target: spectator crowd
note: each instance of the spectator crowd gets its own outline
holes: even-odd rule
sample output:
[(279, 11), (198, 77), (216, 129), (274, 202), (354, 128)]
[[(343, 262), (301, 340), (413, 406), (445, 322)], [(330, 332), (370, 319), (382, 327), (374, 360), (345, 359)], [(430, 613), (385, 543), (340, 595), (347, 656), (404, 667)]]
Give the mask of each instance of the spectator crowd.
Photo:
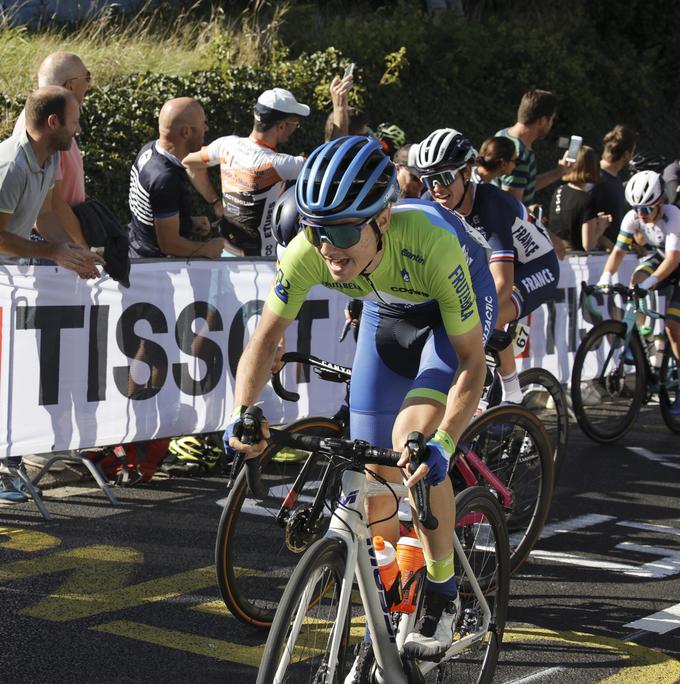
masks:
[[(82, 156), (78, 146), (80, 108), (94, 77), (77, 54), (57, 52), (46, 57), (37, 72), (38, 87), (28, 97), (11, 137), (0, 143), (0, 264), (52, 264), (74, 271), (82, 279), (99, 278), (102, 267), (126, 285), (126, 270), (121, 260), (171, 257), (202, 258), (275, 256), (277, 245), (275, 206), (287, 188), (294, 184), (306, 160), (280, 151), (310, 115), (310, 107), (279, 86), (262, 92), (253, 104), (253, 126), (247, 135), (234, 134), (209, 140), (210, 124), (199, 101), (189, 95), (159, 102), (158, 133), (130, 162), (129, 206), (131, 219), (126, 227), (119, 226), (105, 213), (92, 212), (93, 198), (88, 197)], [(624, 191), (627, 169), (635, 157), (637, 134), (627, 124), (617, 124), (599, 141), (585, 141), (572, 159), (566, 153), (552, 169), (539, 171), (534, 147), (552, 130), (559, 106), (553, 92), (532, 89), (522, 96), (515, 123), (503, 128), (470, 151), (461, 197), (436, 197), (443, 186), (426, 187), (421, 179), (417, 144), (395, 123), (382, 123), (371, 130), (368, 114), (348, 105), (353, 76), (335, 78), (330, 85), (331, 109), (323, 132), (326, 142), (348, 135), (374, 136), (395, 165), (402, 198), (433, 198), (473, 224), (489, 184), (520, 202), (535, 219), (546, 226), (557, 257), (563, 260), (567, 251), (615, 250), (627, 209)], [(0, 459), (0, 502), (26, 501), (26, 492), (7, 466), (20, 467), (20, 457)], [(665, 182), (665, 202), (671, 205), (679, 201), (680, 159), (659, 170)], [(555, 186), (544, 214), (537, 202), (537, 192)], [(124, 236), (124, 251), (96, 249)], [(647, 253), (643, 240), (634, 239), (630, 244), (640, 257)], [(176, 448), (171, 461), (197, 460)], [(204, 203), (201, 215), (194, 215), (194, 191)], [(512, 379), (515, 362), (509, 358), (501, 370)], [(515, 314), (504, 316), (502, 306), (500, 316), (506, 324)], [(210, 174), (210, 167), (219, 167), (219, 178)], [(507, 397), (517, 388), (509, 381)]]

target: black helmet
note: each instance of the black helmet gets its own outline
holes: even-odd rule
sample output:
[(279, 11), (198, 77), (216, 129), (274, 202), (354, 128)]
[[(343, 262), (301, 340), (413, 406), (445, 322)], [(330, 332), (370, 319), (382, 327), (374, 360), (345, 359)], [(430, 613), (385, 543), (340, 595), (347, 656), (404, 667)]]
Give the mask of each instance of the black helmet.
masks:
[(296, 203), (295, 194), (295, 186), (291, 186), (281, 194), (274, 205), (272, 216), (272, 228), (273, 234), (278, 244), (285, 248), (299, 232), (299, 215)]

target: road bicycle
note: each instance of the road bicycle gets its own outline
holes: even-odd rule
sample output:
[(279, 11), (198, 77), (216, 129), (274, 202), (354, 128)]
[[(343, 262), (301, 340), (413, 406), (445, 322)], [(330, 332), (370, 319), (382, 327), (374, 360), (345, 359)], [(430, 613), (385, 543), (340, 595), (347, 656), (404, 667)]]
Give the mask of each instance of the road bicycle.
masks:
[(633, 424), (643, 404), (649, 403), (654, 395), (658, 395), (660, 409), (664, 422), (673, 432), (680, 433), (680, 416), (671, 414), (670, 410), (680, 388), (677, 362), (666, 339), (660, 371), (654, 369), (649, 357), (655, 352), (654, 342), (641, 333), (639, 320), (644, 316), (655, 320), (666, 318), (663, 314), (650, 308), (646, 302), (646, 291), (618, 284), (604, 287), (582, 283), (584, 307), (595, 317), (601, 316), (593, 304), (594, 297), (609, 292), (620, 295), (625, 303), (623, 320), (605, 320), (595, 325), (584, 337), (575, 355), (571, 381), (571, 391), (573, 410), (580, 427), (589, 438), (600, 443), (611, 443), (623, 437)]
[[(423, 606), (424, 570), (415, 575), (416, 610), (411, 613), (391, 612), (381, 579), (364, 508), (366, 497), (384, 493), (386, 485), (395, 497), (406, 495), (404, 485), (370, 482), (365, 475), (369, 463), (395, 466), (402, 454), (386, 449), (379, 449), (359, 441), (312, 437), (271, 430), (273, 440), (322, 455), (331, 467), (342, 473), (341, 495), (325, 535), (306, 550), (286, 586), (270, 630), (256, 683), (343, 683), (357, 657), (352, 682), (362, 684), (379, 681), (400, 684), (436, 676), (447, 682), (490, 682), (495, 670), (506, 620), (510, 577), (508, 540), (504, 517), (495, 495), (482, 486), (466, 489), (456, 497), (457, 511), (453, 543), (461, 606), (456, 618), (451, 645), (438, 663), (407, 659), (401, 651), (406, 635), (413, 630)], [(416, 493), (418, 517), (424, 526), (434, 528), (438, 524), (429, 511), (427, 497), (420, 486)], [(411, 473), (416, 468), (425, 444), (421, 434), (411, 433), (408, 445), (412, 454)], [(370, 634), (370, 644), (363, 639), (367, 628)]]
[[(215, 556), (218, 586), (226, 606), (239, 620), (258, 627), (269, 628), (286, 580), (299, 559), (299, 554), (323, 534), (330, 521), (330, 513), (339, 497), (339, 480), (320, 455), (314, 452), (296, 451), (304, 460), (276, 460), (284, 447), (272, 442), (258, 461), (249, 461), (235, 479), (223, 510), (217, 532)], [(497, 496), (507, 517), (510, 531), (511, 566), (513, 573), (526, 558), (539, 537), (550, 507), (554, 483), (553, 449), (544, 426), (526, 409), (513, 404), (489, 409), (472, 421), (461, 437), (451, 473), (455, 491), (483, 483)], [(348, 419), (346, 402), (333, 419), (305, 418), (289, 425), (286, 431), (297, 434), (339, 436), (345, 433)], [(311, 365), (323, 379), (350, 384), (351, 369), (296, 352), (289, 352), (281, 359), (286, 363), (293, 361)], [(279, 395), (288, 400), (297, 400), (298, 396), (285, 390), (276, 375), (272, 384)]]

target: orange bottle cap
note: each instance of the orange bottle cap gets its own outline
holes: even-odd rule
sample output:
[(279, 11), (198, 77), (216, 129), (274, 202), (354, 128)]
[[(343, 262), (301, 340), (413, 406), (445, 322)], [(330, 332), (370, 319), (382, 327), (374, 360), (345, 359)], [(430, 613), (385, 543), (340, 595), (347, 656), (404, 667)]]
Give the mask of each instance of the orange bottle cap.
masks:
[(385, 549), (385, 542), (383, 537), (381, 536), (375, 536), (373, 539), (373, 544), (375, 549), (379, 551), (381, 551)]

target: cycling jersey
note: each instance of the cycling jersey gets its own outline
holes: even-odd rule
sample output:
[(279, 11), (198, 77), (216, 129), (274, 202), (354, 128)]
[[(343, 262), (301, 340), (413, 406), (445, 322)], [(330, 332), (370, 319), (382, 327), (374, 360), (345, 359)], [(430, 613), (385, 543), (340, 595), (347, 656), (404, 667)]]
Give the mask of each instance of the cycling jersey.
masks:
[[(666, 318), (680, 322), (680, 267), (667, 278), (657, 283), (656, 290), (660, 292), (664, 292), (666, 296)], [(661, 253), (656, 252), (641, 260), (634, 273), (635, 274), (639, 272), (643, 273), (645, 277), (652, 275), (660, 265), (664, 258)]]
[(272, 234), (271, 217), (274, 204), (285, 188), (285, 182), (296, 179), (304, 163), (304, 158), (276, 152), (273, 148), (251, 139), (232, 135), (216, 139), (201, 150), (201, 159), (210, 166), (220, 164), (222, 192), (225, 219), (234, 223), (252, 236), (259, 236), (261, 240), (261, 255), (266, 256), (275, 256), (276, 241)]
[(340, 290), (352, 298), (365, 298), (354, 364), (350, 401), (352, 437), (389, 447), (394, 422), (405, 397), (421, 397), (445, 403), (458, 366), (458, 358), (448, 336), (470, 331), (481, 318), (484, 340), (494, 327), (497, 313), (497, 300), (494, 283), (487, 266), (483, 240), (471, 237), (462, 220), (433, 203), (419, 200), (406, 200), (392, 208), (391, 225), (383, 237), (384, 255), (377, 268), (367, 276), (359, 276), (348, 283), (333, 282), (323, 260), (304, 235), (299, 235), (290, 243), (280, 263), (276, 282), (267, 300), (268, 306), (278, 315), (291, 319), (296, 315), (309, 289), (316, 284)]
[(680, 251), (680, 209), (673, 205), (664, 205), (662, 214), (659, 220), (654, 223), (645, 223), (639, 217), (636, 211), (631, 209), (623, 218), (617, 241), (616, 246), (625, 250), (629, 249), (634, 239), (635, 234), (641, 234), (649, 244), (661, 255), (665, 256), (666, 251)]
[[(425, 202), (423, 206), (400, 205), (393, 208), (389, 230), (383, 236), (384, 253), (380, 262), (372, 273), (358, 276), (345, 284), (333, 281), (322, 257), (302, 232), (293, 239), (278, 265), (276, 281), (267, 299), (267, 304), (275, 314), (288, 319), (295, 318), (311, 287), (318, 284), (341, 291), (351, 298), (364, 298), (376, 301), (407, 313), (410, 309), (433, 301), (437, 303), (447, 335), (459, 335), (467, 332), (480, 322), (465, 254), (450, 220), (445, 220), (434, 205)], [(487, 266), (474, 264), (475, 269)]]

